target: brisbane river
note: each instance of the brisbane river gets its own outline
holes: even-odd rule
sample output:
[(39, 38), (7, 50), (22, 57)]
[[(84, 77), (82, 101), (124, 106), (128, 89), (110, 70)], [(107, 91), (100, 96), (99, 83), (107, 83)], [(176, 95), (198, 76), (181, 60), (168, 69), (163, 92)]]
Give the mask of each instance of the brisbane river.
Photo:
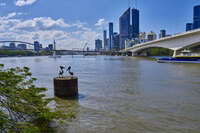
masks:
[(62, 58), (56, 59), (49, 58), (44, 56), (45, 57), (24, 57), (0, 58), (0, 63), (4, 63), (6, 67), (26, 66), (30, 67), (34, 77), (38, 79), (36, 83), (39, 86), (49, 88), (46, 93), (48, 97), (54, 97), (53, 84), (53, 77), (58, 76), (59, 65), (72, 66), (72, 70), (79, 79), (79, 100), (57, 100), (56, 103), (61, 106), (67, 112), (72, 111), (76, 113), (76, 118), (68, 122), (64, 127), (64, 125), (57, 131), (60, 133), (200, 133), (200, 64), (169, 64), (157, 63), (157, 62), (147, 58), (108, 56), (73, 56), (62, 56)]

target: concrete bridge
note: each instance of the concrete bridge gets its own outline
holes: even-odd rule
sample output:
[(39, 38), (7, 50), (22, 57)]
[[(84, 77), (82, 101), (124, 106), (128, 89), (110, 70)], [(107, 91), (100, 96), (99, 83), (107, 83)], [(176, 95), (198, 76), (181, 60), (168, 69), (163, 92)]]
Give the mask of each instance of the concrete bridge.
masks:
[(175, 57), (177, 53), (182, 50), (185, 49), (193, 47), (200, 45), (200, 29), (196, 29), (198, 30), (194, 30), (178, 34), (163, 38), (160, 39), (147, 42), (135, 45), (131, 47), (120, 51), (121, 52), (131, 52), (133, 56), (136, 56), (142, 54), (140, 53), (145, 53), (144, 51), (150, 48), (154, 48), (157, 47), (170, 49), (174, 51), (174, 55)]
[(0, 43), (19, 43), (31, 45), (33, 46), (35, 44), (31, 43), (22, 41), (0, 41)]

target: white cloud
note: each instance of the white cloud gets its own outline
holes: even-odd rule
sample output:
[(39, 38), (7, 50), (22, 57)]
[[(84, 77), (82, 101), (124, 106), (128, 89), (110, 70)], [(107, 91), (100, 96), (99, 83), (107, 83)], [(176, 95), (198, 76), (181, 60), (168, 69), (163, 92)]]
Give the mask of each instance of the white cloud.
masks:
[(62, 18), (58, 19), (54, 19), (50, 17), (38, 17), (30, 19), (22, 20), (24, 19), (14, 18), (19, 15), (21, 14), (18, 13), (11, 13), (6, 16), (4, 16), (0, 17), (0, 40), (15, 40), (32, 42), (36, 40), (40, 41), (43, 45), (43, 46), (47, 46), (48, 44), (53, 42), (54, 38), (55, 39), (57, 40), (58, 48), (63, 49), (82, 48), (86, 42), (88, 43), (90, 48), (94, 48), (94, 44), (95, 40), (96, 39), (102, 34), (100, 34), (94, 30), (87, 26), (87, 23), (78, 21), (71, 24), (66, 23)]
[(36, 18), (31, 19), (23, 21), (19, 22), (21, 23), (14, 24), (16, 25), (12, 27), (12, 30), (30, 30), (28, 31), (33, 30), (46, 30), (60, 28), (65, 28), (71, 26), (67, 24), (66, 24), (63, 19), (61, 19), (53, 20), (52, 18), (48, 17), (38, 17)]
[(108, 26), (108, 20), (107, 22), (104, 18), (100, 18), (95, 25), (96, 26), (98, 30), (106, 29)]
[(17, 0), (15, 4), (16, 6), (20, 6), (21, 8), (21, 6), (30, 5), (36, 2), (38, 0)]
[(0, 3), (0, 6), (6, 6), (8, 4), (4, 3)]

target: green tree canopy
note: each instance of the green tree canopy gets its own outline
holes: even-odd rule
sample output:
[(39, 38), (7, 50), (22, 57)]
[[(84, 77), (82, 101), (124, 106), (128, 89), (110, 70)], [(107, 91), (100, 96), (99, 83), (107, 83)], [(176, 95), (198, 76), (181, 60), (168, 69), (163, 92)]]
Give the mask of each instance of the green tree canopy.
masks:
[(53, 99), (45, 98), (46, 97), (44, 93), (47, 89), (37, 87), (33, 84), (36, 79), (31, 77), (32, 75), (27, 67), (22, 68), (22, 69), (18, 67), (14, 68), (5, 69), (4, 66), (0, 64), (0, 132), (3, 133), (50, 133), (54, 131), (52, 127), (51, 128), (51, 124), (55, 119), (55, 121), (62, 120), (62, 118), (68, 117), (62, 113), (58, 110), (49, 108), (48, 105)]

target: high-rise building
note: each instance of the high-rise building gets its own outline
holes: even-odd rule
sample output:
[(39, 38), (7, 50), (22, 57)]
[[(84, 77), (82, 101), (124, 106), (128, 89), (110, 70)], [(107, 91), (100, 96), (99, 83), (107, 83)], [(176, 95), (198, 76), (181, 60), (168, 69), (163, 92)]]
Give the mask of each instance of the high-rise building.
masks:
[(200, 5), (198, 5), (194, 7), (194, 11), (193, 22), (193, 29), (197, 29), (200, 28)]
[(39, 52), (40, 50), (40, 43), (38, 41), (34, 41), (34, 51)]
[(107, 31), (105, 30), (103, 31), (104, 41), (104, 50), (107, 50), (108, 49), (107, 36)]
[(139, 37), (139, 10), (134, 8), (132, 10), (132, 31), (131, 29), (132, 33), (132, 38), (134, 39)]
[(157, 36), (155, 32), (151, 31), (150, 31), (148, 35), (148, 41), (156, 40), (157, 38)]
[(109, 24), (109, 44), (108, 49), (111, 50), (112, 50), (112, 44), (113, 30), (113, 23), (111, 21)]
[(125, 40), (131, 39), (130, 38), (130, 8), (128, 8), (119, 19), (119, 23), (120, 37), (120, 49), (124, 49), (125, 47)]
[(193, 29), (193, 23), (187, 23), (186, 26), (186, 31), (189, 31)]
[(166, 30), (162, 29), (164, 30), (160, 30), (159, 38), (167, 37), (166, 36)]
[(112, 50), (116, 50), (116, 51), (120, 50), (120, 41), (119, 34), (115, 32), (113, 35), (112, 49)]
[(96, 51), (100, 51), (102, 48), (102, 40), (98, 39), (96, 40), (95, 41), (95, 49)]

